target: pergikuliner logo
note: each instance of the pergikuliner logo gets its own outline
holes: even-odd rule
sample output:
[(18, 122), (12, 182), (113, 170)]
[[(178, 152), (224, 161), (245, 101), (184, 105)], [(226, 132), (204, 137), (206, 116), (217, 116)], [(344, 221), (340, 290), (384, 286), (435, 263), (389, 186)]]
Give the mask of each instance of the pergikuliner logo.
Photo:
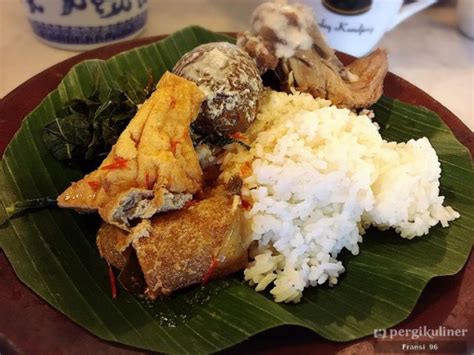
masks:
[(385, 338), (386, 336), (386, 329), (374, 329), (374, 338)]
[(411, 339), (418, 339), (421, 337), (423, 337), (431, 339), (443, 337), (465, 337), (469, 329), (451, 329), (444, 326), (440, 326), (437, 328), (429, 328), (425, 326), (419, 326), (421, 327), (410, 329), (395, 329), (393, 328), (388, 330), (386, 329), (374, 329), (373, 337), (379, 339), (383, 338), (392, 339), (395, 337), (403, 337)]

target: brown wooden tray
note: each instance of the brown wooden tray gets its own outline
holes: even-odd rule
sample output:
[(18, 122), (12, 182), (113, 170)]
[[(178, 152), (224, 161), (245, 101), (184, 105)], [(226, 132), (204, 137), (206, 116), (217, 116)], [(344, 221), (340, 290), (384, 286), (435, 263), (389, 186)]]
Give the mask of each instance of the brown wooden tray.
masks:
[[(4, 254), (0, 251), (0, 355), (18, 352), (28, 354), (139, 354), (140, 350), (101, 340), (79, 326), (51, 307), (19, 281)], [(463, 270), (454, 276), (433, 279), (423, 292), (414, 310), (408, 319), (401, 323), (397, 328), (416, 328), (422, 326), (433, 328), (444, 326), (448, 328), (468, 328), (471, 338), (474, 331), (474, 259), (471, 255)], [(19, 127), (23, 118), (38, 105), (47, 94), (56, 88), (72, 66), (86, 59), (107, 59), (118, 53), (157, 41), (166, 36), (158, 36), (132, 40), (100, 48), (80, 54), (53, 66), (40, 73), (24, 83), (0, 100), (0, 153), (2, 153), (10, 140)], [(306, 354), (315, 353), (328, 354), (338, 352), (346, 354), (361, 353), (367, 354), (373, 353), (374, 339), (370, 337), (347, 343), (338, 343), (327, 341), (311, 331), (303, 328), (286, 326), (261, 333), (227, 351), (227, 353), (294, 354)], [(389, 72), (385, 81), (385, 95), (410, 103), (423, 106), (437, 113), (450, 128), (461, 142), (474, 154), (474, 133), (450, 111), (423, 91), (408, 82)], [(341, 59), (346, 63), (351, 61), (352, 57), (340, 53)]]

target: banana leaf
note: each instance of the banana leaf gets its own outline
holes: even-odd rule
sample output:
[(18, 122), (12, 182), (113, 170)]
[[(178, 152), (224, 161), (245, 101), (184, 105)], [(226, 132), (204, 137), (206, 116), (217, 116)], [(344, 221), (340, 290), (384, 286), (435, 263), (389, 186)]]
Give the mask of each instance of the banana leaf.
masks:
[[(373, 108), (385, 139), (400, 141), (427, 136), (437, 152), (442, 165), (441, 193), (446, 196), (446, 204), (453, 206), (462, 216), (448, 228), (433, 227), (428, 235), (408, 241), (389, 231), (370, 230), (364, 238), (360, 254), (356, 257), (346, 254), (341, 255), (346, 270), (337, 287), (319, 287), (307, 289), (300, 304), (276, 304), (267, 293), (258, 293), (244, 283), (241, 275), (189, 289), (165, 300), (146, 302), (120, 289), (118, 299), (111, 299), (106, 266), (95, 248), (95, 235), (98, 225), (97, 217), (54, 208), (37, 209), (9, 220), (0, 227), (0, 245), (21, 281), (56, 309), (100, 338), (149, 350), (172, 353), (204, 353), (222, 350), (267, 329), (283, 325), (296, 325), (308, 328), (330, 340), (341, 342), (357, 339), (373, 333), (374, 329), (392, 327), (406, 318), (410, 314), (427, 282), (434, 277), (456, 274), (463, 266), (472, 248), (474, 224), (474, 173), (469, 153), (435, 113), (384, 96)], [(81, 172), (54, 159), (48, 152), (41, 138), (42, 127), (73, 97), (90, 95), (97, 78), (105, 85), (115, 86), (115, 78), (128, 71), (145, 87), (150, 71), (157, 80), (165, 70), (170, 70), (181, 55), (202, 43), (232, 39), (197, 27), (189, 27), (174, 34), (162, 41), (120, 54), (108, 60), (87, 60), (74, 67), (55, 90), (48, 95), (37, 108), (24, 119), (21, 127), (6, 149), (0, 165), (0, 221), (6, 215), (5, 207), (17, 201), (58, 195), (71, 181), (81, 178)]]

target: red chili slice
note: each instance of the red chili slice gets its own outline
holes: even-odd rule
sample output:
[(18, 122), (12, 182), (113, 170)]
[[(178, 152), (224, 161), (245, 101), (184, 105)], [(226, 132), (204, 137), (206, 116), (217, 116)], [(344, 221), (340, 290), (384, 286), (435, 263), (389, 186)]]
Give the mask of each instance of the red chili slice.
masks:
[(185, 208), (185, 209), (190, 207), (196, 204), (198, 202), (195, 200), (191, 200), (187, 201), (184, 205), (183, 208)]
[(114, 162), (110, 164), (104, 166), (100, 169), (106, 170), (110, 170), (119, 169), (125, 168), (127, 165), (127, 159), (126, 159), (123, 158), (119, 156), (114, 158)]
[(173, 154), (176, 154), (176, 150), (178, 145), (182, 143), (179, 141), (171, 141), (171, 152), (172, 150)]
[(205, 274), (202, 281), (202, 285), (203, 285), (207, 284), (215, 272), (215, 270), (218, 264), (218, 260), (214, 257), (213, 257), (209, 268)]
[(242, 207), (246, 210), (250, 210), (252, 208), (252, 204), (249, 202), (245, 200), (243, 200), (241, 201)]
[(111, 289), (112, 299), (116, 299), (117, 297), (117, 288), (115, 276), (113, 272), (112, 268), (110, 264), (108, 264), (108, 273), (110, 285)]
[(238, 140), (245, 140), (247, 139), (245, 135), (239, 132), (237, 132), (235, 133), (230, 135), (231, 138)]
[(94, 191), (96, 191), (100, 189), (101, 185), (99, 182), (95, 181), (89, 181), (88, 184)]

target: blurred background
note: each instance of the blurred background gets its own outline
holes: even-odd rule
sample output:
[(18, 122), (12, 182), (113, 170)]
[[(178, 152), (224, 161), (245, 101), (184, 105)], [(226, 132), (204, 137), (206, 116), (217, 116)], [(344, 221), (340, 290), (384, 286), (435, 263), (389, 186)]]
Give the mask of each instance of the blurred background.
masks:
[[(457, 0), (443, 0), (409, 18), (383, 37), (378, 46), (389, 51), (389, 69), (427, 92), (456, 114), (470, 129), (474, 131), (474, 41), (463, 34), (458, 30)], [(23, 0), (0, 0), (0, 97), (4, 97), (13, 89), (31, 77), (54, 64), (77, 54), (78, 52), (51, 47), (41, 42), (34, 36), (27, 19)], [(188, 25), (195, 24), (203, 26), (212, 30), (237, 32), (248, 28), (252, 11), (262, 1), (258, 0), (148, 0), (148, 19), (145, 29), (138, 36), (142, 37), (170, 33)], [(473, 11), (474, 0), (468, 0), (468, 12)], [(464, 12), (472, 20), (474, 15)]]

